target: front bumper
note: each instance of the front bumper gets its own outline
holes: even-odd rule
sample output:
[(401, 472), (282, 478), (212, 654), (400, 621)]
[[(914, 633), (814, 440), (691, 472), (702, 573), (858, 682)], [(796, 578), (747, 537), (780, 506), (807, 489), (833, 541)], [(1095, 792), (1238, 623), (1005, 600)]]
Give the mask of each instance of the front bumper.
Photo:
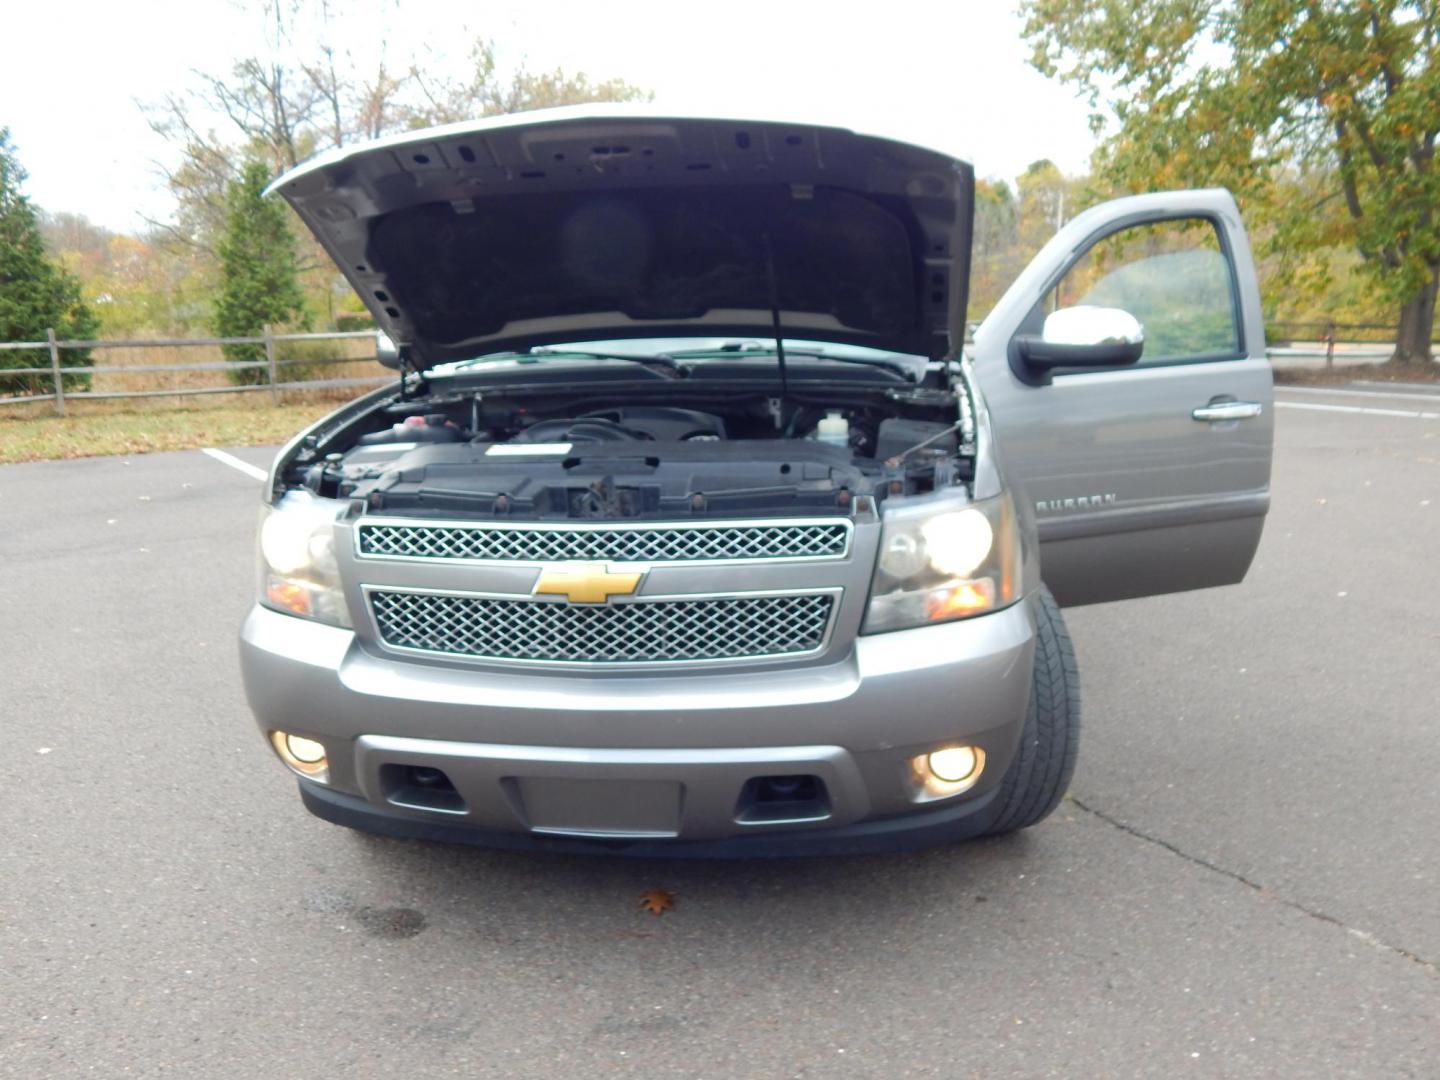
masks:
[[(1029, 695), (1035, 626), (1029, 602), (997, 613), (949, 624), (858, 638), (847, 656), (833, 663), (707, 673), (681, 672), (624, 676), (500, 670), (411, 661), (373, 653), (350, 632), (255, 607), (241, 632), (241, 659), (247, 694), (262, 731), (285, 730), (326, 744), (331, 783), (300, 782), (306, 805), (322, 818), (382, 833), (506, 846), (656, 855), (761, 855), (891, 848), (961, 838), (985, 830), (993, 795), (1016, 749)], [(987, 768), (971, 792), (931, 801), (917, 787), (909, 763), (915, 755), (954, 741), (984, 748)], [(754, 814), (743, 802), (752, 780), (768, 776), (805, 776), (817, 779), (823, 799), (795, 814)], [(415, 766), (443, 770), (460, 796), (455, 806), (416, 805), (398, 778)]]

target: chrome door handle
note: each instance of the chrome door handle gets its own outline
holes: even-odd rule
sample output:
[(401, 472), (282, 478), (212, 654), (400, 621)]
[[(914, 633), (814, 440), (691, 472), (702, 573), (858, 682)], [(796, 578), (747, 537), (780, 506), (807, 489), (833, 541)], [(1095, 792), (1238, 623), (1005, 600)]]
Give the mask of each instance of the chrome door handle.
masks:
[(1257, 417), (1263, 413), (1262, 403), (1239, 401), (1213, 403), (1192, 410), (1191, 415), (1194, 420), (1206, 422), (1221, 421), (1230, 421)]

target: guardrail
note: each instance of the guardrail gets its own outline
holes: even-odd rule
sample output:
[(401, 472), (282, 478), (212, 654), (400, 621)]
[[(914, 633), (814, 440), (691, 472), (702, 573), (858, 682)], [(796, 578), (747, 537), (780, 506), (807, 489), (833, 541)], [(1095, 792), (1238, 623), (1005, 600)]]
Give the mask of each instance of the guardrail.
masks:
[[(0, 367), (0, 381), (11, 376), (47, 376), (52, 388), (50, 393), (0, 397), (0, 405), (53, 402), (56, 415), (65, 416), (67, 401), (175, 397), (268, 391), (276, 404), (282, 391), (371, 386), (394, 381), (394, 375), (359, 378), (306, 379), (280, 382), (281, 369), (305, 368), (354, 363), (361, 357), (277, 359), (276, 344), (285, 342), (374, 339), (374, 331), (345, 331), (312, 333), (272, 334), (268, 327), (259, 337), (172, 338), (113, 340), (58, 340), (52, 328), (44, 341), (0, 343), (0, 351), (48, 350), (49, 364), (43, 367), (19, 368)], [(265, 360), (204, 362), (188, 364), (90, 365), (62, 366), (61, 350), (158, 348), (257, 344), (264, 347)], [(267, 374), (264, 382), (215, 386), (158, 388), (153, 390), (67, 391), (64, 384), (66, 376), (196, 372), (234, 372), (261, 369)]]
[(1318, 322), (1274, 322), (1267, 324), (1267, 352), (1299, 359), (1325, 359), (1327, 369), (1334, 366), (1337, 347), (1346, 350), (1371, 350), (1366, 359), (1385, 359), (1387, 351), (1393, 351), (1395, 326), (1391, 324), (1338, 323), (1333, 321)]

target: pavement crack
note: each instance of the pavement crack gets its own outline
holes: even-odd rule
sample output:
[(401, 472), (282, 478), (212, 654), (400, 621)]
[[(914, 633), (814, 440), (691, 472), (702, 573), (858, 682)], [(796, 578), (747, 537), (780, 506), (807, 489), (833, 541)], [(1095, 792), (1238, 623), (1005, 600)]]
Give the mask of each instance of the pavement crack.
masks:
[(1418, 966), (1432, 976), (1440, 976), (1440, 970), (1435, 963), (1405, 948), (1389, 943), (1369, 932), (1349, 925), (1339, 918), (1278, 894), (1244, 875), (1187, 852), (1173, 843), (1144, 831), (1088, 804), (1072, 794), (1066, 797), (1075, 807), (1121, 832), (1162, 849), (1189, 863), (1229, 879), (1251, 890), (1267, 900), (1273, 901), (1320, 922), (1340, 929), (1379, 951), (1395, 955)]

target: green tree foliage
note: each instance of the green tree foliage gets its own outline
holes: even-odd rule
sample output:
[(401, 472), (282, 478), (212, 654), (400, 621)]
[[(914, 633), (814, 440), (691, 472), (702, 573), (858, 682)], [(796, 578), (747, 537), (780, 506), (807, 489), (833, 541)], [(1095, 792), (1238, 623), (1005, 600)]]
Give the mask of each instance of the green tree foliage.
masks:
[[(1080, 87), (1114, 119), (1114, 129), (1097, 154), (1096, 167), (1109, 182), (1129, 191), (1218, 184), (1234, 189), (1262, 230), (1267, 256), (1290, 278), (1324, 248), (1356, 251), (1378, 294), (1398, 306), (1396, 359), (1410, 363), (1430, 356), (1440, 270), (1440, 172), (1435, 153), (1440, 124), (1440, 7), (1435, 0), (1023, 0), (1035, 66)], [(1105, 129), (1107, 117), (1097, 113), (1096, 130)]]
[(193, 251), (160, 234), (134, 235), (112, 232), (75, 213), (38, 211), (46, 250), (79, 280), (101, 324), (96, 336), (108, 338), (203, 336), (211, 328), (215, 274), (202, 274), (203, 266)]
[[(304, 294), (299, 286), (296, 247), (284, 204), (264, 198), (263, 192), (271, 178), (267, 164), (253, 159), (242, 166), (239, 178), (229, 185), (225, 234), (220, 246), (220, 291), (215, 307), (214, 329), (219, 337), (259, 336), (266, 325), (307, 324)], [(264, 347), (257, 344), (223, 346), (224, 355), (230, 361), (256, 361), (265, 359)], [(268, 382), (268, 372), (262, 368), (247, 368), (231, 372), (232, 380), (243, 385)]]
[[(0, 341), (44, 340), (48, 329), (53, 329), (60, 340), (88, 340), (94, 338), (99, 323), (81, 295), (78, 279), (47, 257), (37, 211), (20, 189), (27, 175), (19, 162), (7, 128), (0, 128)], [(0, 376), (0, 393), (7, 395), (49, 393), (53, 385), (50, 376)], [(46, 367), (50, 362), (48, 351), (8, 350), (0, 352), (0, 369)], [(88, 366), (89, 350), (65, 350), (60, 353), (62, 367)], [(64, 388), (88, 388), (89, 375), (75, 374), (63, 378)]]
[(978, 323), (990, 311), (1013, 279), (1013, 264), (1018, 251), (1016, 199), (1008, 183), (1002, 180), (981, 180), (976, 183), (968, 318)]
[(1061, 224), (1096, 201), (1087, 177), (1068, 177), (1048, 158), (1032, 162), (1013, 187), (1002, 179), (977, 181), (969, 316), (972, 321), (981, 321)]

